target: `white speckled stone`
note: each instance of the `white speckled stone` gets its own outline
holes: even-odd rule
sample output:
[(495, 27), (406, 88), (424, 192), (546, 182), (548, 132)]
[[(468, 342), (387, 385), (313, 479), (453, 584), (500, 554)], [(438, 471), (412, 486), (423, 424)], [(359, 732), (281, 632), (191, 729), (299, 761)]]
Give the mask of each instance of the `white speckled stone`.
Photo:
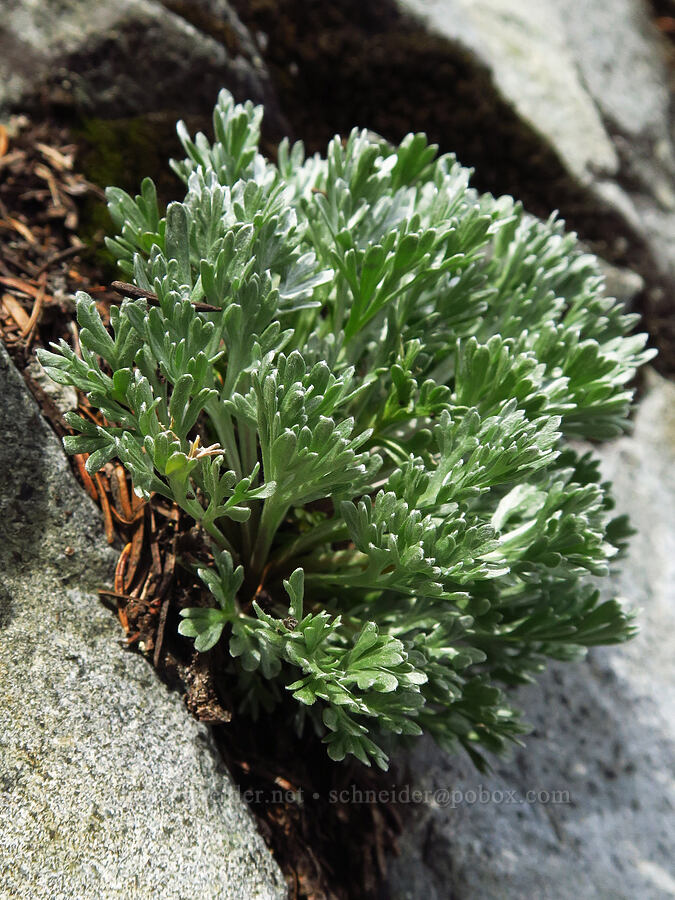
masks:
[(281, 900), (286, 894), (283, 879), (220, 759), (207, 729), (189, 717), (178, 695), (167, 690), (145, 660), (121, 648), (119, 626), (95, 595), (95, 588), (108, 583), (115, 554), (107, 549), (98, 511), (77, 484), (57, 440), (44, 421), (0, 343), (0, 719), (0, 896), (34, 900), (108, 900), (187, 900), (193, 898), (233, 900)]

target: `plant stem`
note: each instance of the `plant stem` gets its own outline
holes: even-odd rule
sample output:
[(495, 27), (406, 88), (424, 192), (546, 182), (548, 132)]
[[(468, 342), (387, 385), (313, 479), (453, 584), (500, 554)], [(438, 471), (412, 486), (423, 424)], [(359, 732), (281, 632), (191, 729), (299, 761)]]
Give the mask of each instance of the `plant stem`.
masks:
[(204, 510), (200, 503), (196, 500), (190, 500), (181, 496), (181, 492), (178, 491), (173, 494), (179, 506), (204, 528), (215, 541), (221, 549), (226, 549), (234, 556), (236, 556), (236, 552), (230, 541), (214, 523), (204, 518)]
[[(228, 459), (237, 478), (241, 479), (243, 475), (241, 458), (235, 435), (231, 416), (223, 408), (221, 403), (216, 400), (209, 404), (207, 411), (212, 421), (221, 446), (225, 449)], [(250, 519), (242, 524), (242, 537), (244, 553), (248, 558), (251, 554), (252, 538), (252, 521), (254, 517), (254, 510)], [(249, 473), (254, 468), (256, 459), (250, 462), (251, 452), (255, 457), (255, 434), (252, 439), (252, 451), (250, 435), (240, 437), (243, 449), (247, 454), (246, 460)]]
[(278, 568), (288, 560), (301, 555), (319, 544), (335, 540), (345, 539), (348, 535), (348, 531), (345, 522), (328, 519), (293, 541), (273, 557), (270, 564), (274, 568)]
[(217, 400), (209, 403), (207, 407), (207, 411), (215, 429), (219, 442), (226, 452), (229, 462), (238, 479), (242, 478), (242, 466), (231, 417)]
[(264, 504), (256, 539), (251, 558), (251, 570), (256, 577), (260, 577), (265, 566), (274, 537), (289, 507), (284, 501), (281, 505), (270, 502), (277, 498), (270, 498)]

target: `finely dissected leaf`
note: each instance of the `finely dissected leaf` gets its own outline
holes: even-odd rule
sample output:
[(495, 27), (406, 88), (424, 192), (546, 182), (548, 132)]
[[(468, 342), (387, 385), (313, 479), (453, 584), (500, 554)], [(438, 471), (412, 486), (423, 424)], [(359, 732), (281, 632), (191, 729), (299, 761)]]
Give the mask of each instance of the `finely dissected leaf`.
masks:
[(258, 152), (262, 108), (238, 104), (223, 90), (214, 109), (214, 142), (177, 126), (187, 159), (172, 164), (187, 192), (163, 213), (149, 178), (135, 198), (114, 187), (106, 193), (118, 235), (107, 242), (124, 273), (157, 301), (127, 299), (111, 312), (108, 330), (90, 296), (77, 294), (80, 354), (63, 342), (39, 356), (54, 381), (78, 387), (104, 416), (104, 426), (69, 413), (66, 450), (87, 455), (91, 473), (115, 457), (127, 468), (140, 495), (160, 494), (178, 504), (204, 533), (207, 548), (197, 569), (211, 603), (182, 610), (179, 629), (203, 653), (222, 640), (228, 649), (240, 705), (257, 712), (284, 693), (305, 708), (335, 761), (349, 755), (387, 767), (384, 741), (428, 731), (448, 750), (463, 746), (479, 767), (485, 752), (500, 752), (525, 730), (500, 687), (528, 682), (548, 658), (577, 659), (588, 646), (627, 640), (635, 628), (619, 601), (604, 599), (595, 583), (624, 549), (630, 530), (624, 517), (613, 517), (611, 496), (594, 459), (565, 445), (565, 438), (605, 439), (626, 430), (633, 374), (650, 355), (619, 302), (605, 296), (597, 263), (555, 219), (536, 221), (511, 199), (481, 195), (469, 186), (469, 171), (416, 133), (396, 147), (359, 130), (330, 142), (325, 159), (282, 141), (275, 165)]

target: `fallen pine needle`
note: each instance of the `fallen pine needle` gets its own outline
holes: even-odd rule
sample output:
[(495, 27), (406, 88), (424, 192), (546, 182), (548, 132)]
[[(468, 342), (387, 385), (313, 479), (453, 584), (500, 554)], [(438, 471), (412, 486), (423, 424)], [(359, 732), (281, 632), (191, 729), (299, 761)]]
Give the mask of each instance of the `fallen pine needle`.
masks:
[(56, 180), (52, 171), (45, 165), (39, 163), (34, 166), (34, 171), (36, 175), (46, 181), (50, 192), (54, 208), (60, 209), (62, 205), (61, 198), (56, 184)]
[(127, 564), (132, 548), (132, 543), (127, 543), (121, 553), (116, 566), (114, 580), (114, 590), (116, 594), (123, 595), (126, 588), (126, 574)]
[(7, 293), (2, 295), (2, 302), (4, 307), (8, 313), (14, 320), (21, 330), (25, 329), (30, 324), (30, 317), (15, 297)]
[[(86, 249), (86, 245), (79, 242), (78, 243), (55, 254), (46, 260), (39, 268), (37, 274), (40, 275), (44, 272), (48, 271), (55, 264), (79, 253)], [(69, 276), (71, 273), (69, 270)]]
[[(0, 276), (0, 283), (6, 287), (13, 288), (25, 294), (34, 298), (40, 293), (40, 287), (20, 278), (8, 276)], [(48, 303), (53, 302), (53, 297), (45, 294), (44, 301)]]
[(66, 155), (60, 152), (55, 148), (47, 145), (41, 142), (36, 142), (37, 149), (57, 168), (62, 171), (72, 169), (73, 163), (73, 158), (72, 154)]
[(127, 521), (132, 521), (134, 514), (130, 500), (125, 471), (121, 465), (116, 465), (113, 471), (111, 482), (111, 487), (114, 497), (121, 509), (121, 513)]
[[(117, 281), (113, 281), (111, 285), (112, 290), (119, 294), (136, 299), (145, 299), (149, 305), (159, 306), (159, 300), (157, 294), (138, 287), (129, 283)], [(213, 305), (191, 300), (192, 305), (197, 311), (212, 312), (222, 312), (222, 308)], [(111, 303), (123, 302), (110, 299)]]
[(77, 466), (80, 477), (87, 492), (92, 499), (97, 502), (99, 501), (99, 495), (93, 480), (87, 471), (85, 465), (88, 454), (75, 454), (73, 458)]
[(0, 225), (6, 228), (12, 229), (22, 236), (29, 244), (35, 245), (37, 240), (29, 228), (22, 222), (12, 217), (9, 216), (5, 219), (0, 220)]
[(101, 508), (103, 513), (106, 538), (109, 544), (113, 544), (115, 539), (115, 533), (110, 506), (103, 482), (100, 473), (96, 473), (94, 479), (99, 493)]
[(36, 296), (29, 321), (21, 331), (21, 337), (26, 339), (29, 345), (34, 331), (40, 319), (44, 303), (44, 299), (47, 279), (46, 272), (40, 276), (39, 283), (39, 292)]

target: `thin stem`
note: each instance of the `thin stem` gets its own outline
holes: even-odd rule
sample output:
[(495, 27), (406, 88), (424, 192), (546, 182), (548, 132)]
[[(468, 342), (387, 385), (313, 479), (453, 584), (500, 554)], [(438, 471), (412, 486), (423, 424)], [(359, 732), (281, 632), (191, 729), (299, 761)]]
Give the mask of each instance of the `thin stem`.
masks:
[(328, 519), (306, 533), (298, 537), (273, 557), (269, 563), (272, 568), (278, 568), (290, 559), (302, 555), (316, 546), (323, 543), (327, 543), (333, 540), (340, 540), (348, 537), (348, 531), (346, 525), (343, 521), (336, 521), (332, 519)]
[(180, 492), (175, 492), (174, 496), (178, 505), (203, 527), (222, 549), (226, 549), (234, 556), (236, 556), (236, 551), (231, 543), (214, 522), (204, 518), (204, 510), (200, 503), (196, 500), (191, 500), (181, 497)]
[(284, 501), (282, 506), (270, 502), (277, 498), (273, 497), (266, 501), (264, 505), (257, 534), (256, 540), (251, 559), (251, 569), (256, 577), (260, 577), (265, 566), (274, 537), (289, 507)]
[(242, 478), (242, 466), (231, 417), (227, 411), (220, 404), (218, 400), (209, 402), (206, 408), (215, 429), (219, 442), (226, 452), (229, 462), (238, 479)]
[[(240, 453), (235, 436), (232, 418), (217, 399), (207, 406), (207, 411), (214, 425), (221, 446), (225, 449), (231, 467), (238, 479), (243, 478), (243, 471)], [(242, 524), (242, 536), (243, 548), (245, 556), (250, 557), (253, 543), (252, 534), (252, 524), (255, 520), (253, 512), (251, 518)], [(248, 472), (252, 470), (255, 464), (255, 459), (251, 465), (247, 459)], [(250, 452), (241, 435), (243, 450)], [(255, 455), (255, 437), (253, 437), (253, 452)]]
[(258, 461), (257, 450), (256, 432), (254, 428), (242, 423), (239, 427), (239, 435), (242, 453), (242, 460), (248, 474), (252, 471)]
[(235, 559), (237, 555), (235, 548), (218, 527), (213, 523), (204, 523), (205, 530), (209, 533), (220, 546), (223, 549), (227, 549)]

